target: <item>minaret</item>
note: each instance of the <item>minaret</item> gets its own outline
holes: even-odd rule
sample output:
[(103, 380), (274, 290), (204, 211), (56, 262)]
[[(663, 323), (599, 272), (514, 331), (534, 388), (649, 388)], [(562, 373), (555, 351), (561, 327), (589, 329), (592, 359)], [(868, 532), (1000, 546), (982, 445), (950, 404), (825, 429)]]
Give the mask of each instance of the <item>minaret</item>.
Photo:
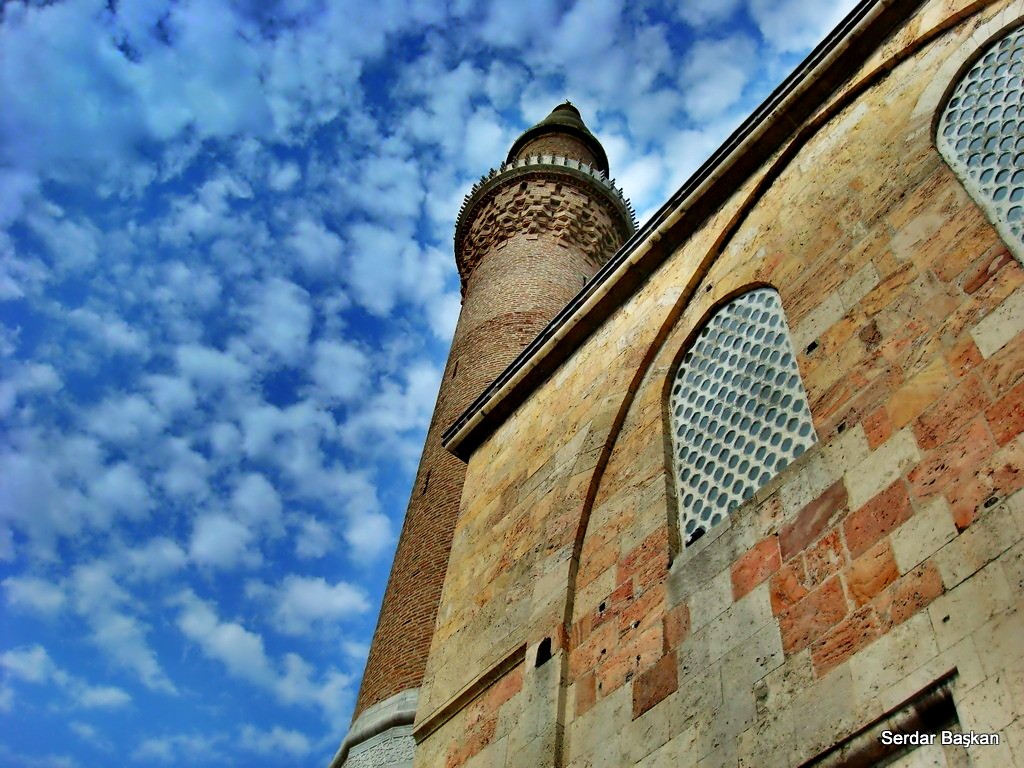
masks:
[(418, 691), (426, 665), (467, 466), (442, 448), (441, 435), (636, 230), (630, 204), (608, 178), (608, 161), (602, 146), (585, 126), (577, 109), (567, 101), (517, 139), (503, 164), (483, 177), (466, 198), (455, 228), (455, 256), (461, 279), (462, 306), (358, 697), (353, 723), (331, 767), (362, 765), (411, 766), (413, 743), (411, 733)]

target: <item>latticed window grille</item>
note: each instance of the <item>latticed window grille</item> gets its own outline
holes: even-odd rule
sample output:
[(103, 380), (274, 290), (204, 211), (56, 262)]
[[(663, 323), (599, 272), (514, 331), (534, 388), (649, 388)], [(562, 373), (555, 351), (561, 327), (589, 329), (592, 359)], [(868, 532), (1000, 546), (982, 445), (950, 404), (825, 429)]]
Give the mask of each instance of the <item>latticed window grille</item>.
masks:
[(1024, 27), (1019, 27), (989, 46), (978, 61), (962, 78), (953, 91), (940, 120), (937, 137), (939, 150), (976, 202), (987, 212), (1018, 259), (1024, 260), (1024, 82)]
[(680, 507), (680, 523), (687, 545), (694, 541), (751, 496), (817, 440), (778, 292), (770, 288), (757, 288), (739, 296), (722, 306), (704, 326), (691, 349), (686, 353), (675, 376), (669, 403), (677, 496)]

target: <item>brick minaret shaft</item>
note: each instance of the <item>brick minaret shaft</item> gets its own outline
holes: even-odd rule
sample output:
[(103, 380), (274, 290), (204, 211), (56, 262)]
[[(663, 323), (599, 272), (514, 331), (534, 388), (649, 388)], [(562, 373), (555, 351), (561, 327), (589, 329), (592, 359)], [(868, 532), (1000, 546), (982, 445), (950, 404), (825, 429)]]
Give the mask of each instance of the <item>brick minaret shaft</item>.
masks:
[(357, 701), (355, 715), (399, 692), (419, 688), (425, 670), (467, 466), (442, 448), (441, 435), (567, 303), (636, 229), (630, 205), (607, 178), (608, 164), (603, 148), (583, 123), (576, 108), (566, 102), (514, 142), (505, 164), (486, 175), (467, 197), (456, 226), (455, 254), (462, 285), (462, 307), (408, 508)]

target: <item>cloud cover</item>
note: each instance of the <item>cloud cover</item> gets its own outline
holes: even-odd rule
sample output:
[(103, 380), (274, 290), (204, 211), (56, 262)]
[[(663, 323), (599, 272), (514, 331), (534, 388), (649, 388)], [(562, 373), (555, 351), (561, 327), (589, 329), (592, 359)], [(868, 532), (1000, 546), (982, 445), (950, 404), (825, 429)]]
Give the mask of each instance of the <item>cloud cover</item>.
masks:
[[(318, 0), (261, 3), (183, 0), (16, 2), (0, 9), (0, 469), (0, 587), (12, 630), (0, 650), (0, 716), (7, 732), (22, 734), (1, 754), (11, 764), (90, 764), (112, 748), (136, 761), (220, 764), (241, 749), (250, 765), (325, 763), (345, 729), (459, 305), (450, 237), (461, 197), (519, 133), (569, 95), (607, 148), (615, 174), (644, 216), (655, 209), (852, 3), (737, 0), (722, 3), (529, 0), (523, 4), (387, 0), (368, 6)], [(51, 753), (52, 735), (68, 733), (68, 755)]]

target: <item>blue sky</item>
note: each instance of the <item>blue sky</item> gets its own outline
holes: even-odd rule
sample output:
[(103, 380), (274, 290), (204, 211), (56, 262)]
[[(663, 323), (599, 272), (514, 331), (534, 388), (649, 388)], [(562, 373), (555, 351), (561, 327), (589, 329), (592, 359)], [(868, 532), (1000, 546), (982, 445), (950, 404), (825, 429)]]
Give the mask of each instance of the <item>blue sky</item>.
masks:
[(14, 2), (0, 9), (0, 763), (11, 766), (202, 765), (325, 765), (347, 728), (413, 475), (460, 303), (451, 242), (455, 215), (472, 182), (500, 161), (517, 134), (569, 97), (607, 149), (613, 173), (643, 219), (660, 205), (852, 5), (851, 0), (599, 0), (502, 2), (167, 0)]

